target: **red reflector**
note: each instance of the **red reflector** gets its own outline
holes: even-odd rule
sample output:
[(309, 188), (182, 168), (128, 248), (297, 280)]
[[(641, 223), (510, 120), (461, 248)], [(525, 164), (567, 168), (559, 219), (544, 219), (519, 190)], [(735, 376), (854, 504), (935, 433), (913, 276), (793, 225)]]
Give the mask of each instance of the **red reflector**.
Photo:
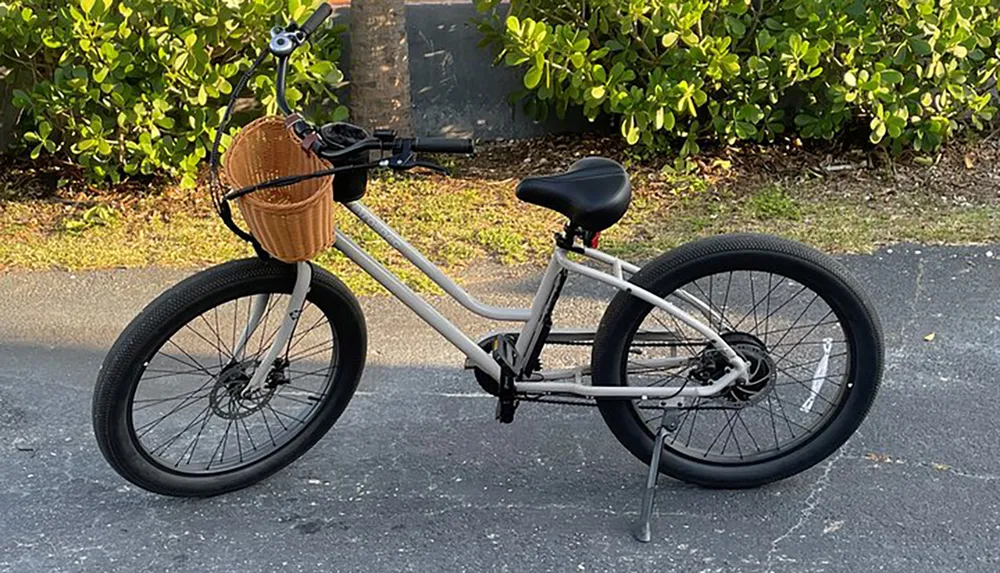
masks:
[(595, 249), (598, 247), (600, 235), (600, 231), (593, 233), (587, 246)]

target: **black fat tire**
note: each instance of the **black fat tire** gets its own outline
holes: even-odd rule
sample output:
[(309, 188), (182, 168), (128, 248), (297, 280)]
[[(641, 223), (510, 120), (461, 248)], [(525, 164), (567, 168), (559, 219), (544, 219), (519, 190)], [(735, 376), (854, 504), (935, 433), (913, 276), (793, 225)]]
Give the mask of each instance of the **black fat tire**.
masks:
[(294, 265), (256, 259), (246, 259), (223, 264), (193, 275), (160, 295), (133, 320), (113, 345), (100, 370), (93, 398), (93, 426), (100, 450), (113, 469), (136, 486), (158, 494), (189, 497), (206, 497), (241, 489), (266, 478), (294, 461), (326, 434), (346, 408), (359, 382), (366, 358), (366, 328), (362, 311), (355, 297), (343, 283), (326, 271), (314, 266), (311, 286), (306, 299), (319, 308), (337, 330), (340, 355), (331, 388), (312, 420), (288, 443), (254, 464), (225, 473), (199, 476), (177, 472), (155, 463), (142, 453), (127, 423), (130, 399), (142, 374), (142, 365), (179, 329), (202, 313), (226, 301), (252, 292), (291, 293), (296, 274)]
[[(631, 278), (631, 282), (660, 296), (665, 296), (700, 276), (739, 269), (768, 270), (781, 273), (818, 293), (835, 312), (847, 332), (852, 358), (848, 372), (854, 383), (846, 398), (841, 401), (833, 416), (808, 439), (779, 457), (764, 461), (739, 465), (721, 465), (697, 461), (666, 449), (662, 453), (659, 471), (682, 481), (713, 488), (748, 488), (787, 478), (814, 466), (835, 452), (857, 429), (871, 408), (881, 379), (883, 364), (883, 342), (880, 321), (863, 289), (842, 265), (827, 255), (798, 243), (766, 235), (741, 234), (719, 236), (690, 243), (662, 255), (646, 265)], [(651, 305), (620, 291), (604, 313), (595, 340), (592, 357), (594, 385), (617, 386), (624, 384), (625, 357), (634, 332), (651, 309)], [(605, 422), (622, 445), (646, 464), (650, 463), (654, 436), (637, 416), (630, 400), (599, 400), (598, 405)]]

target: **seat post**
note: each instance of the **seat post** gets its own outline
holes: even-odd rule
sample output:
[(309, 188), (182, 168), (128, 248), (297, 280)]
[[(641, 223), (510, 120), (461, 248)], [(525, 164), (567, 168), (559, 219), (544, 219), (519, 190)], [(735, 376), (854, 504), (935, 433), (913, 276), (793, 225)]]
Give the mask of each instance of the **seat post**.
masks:
[(556, 233), (555, 237), (557, 246), (571, 251), (576, 250), (575, 243), (577, 237), (584, 237), (584, 232), (580, 227), (572, 225), (572, 223), (568, 223), (564, 228), (563, 233)]

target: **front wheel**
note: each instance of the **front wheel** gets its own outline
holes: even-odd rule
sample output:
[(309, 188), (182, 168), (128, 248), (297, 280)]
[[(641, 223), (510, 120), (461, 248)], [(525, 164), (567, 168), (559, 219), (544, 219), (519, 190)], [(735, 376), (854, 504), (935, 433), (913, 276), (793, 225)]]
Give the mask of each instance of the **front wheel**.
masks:
[[(873, 403), (882, 374), (883, 350), (880, 322), (862, 289), (844, 267), (824, 254), (794, 242), (763, 235), (728, 235), (690, 243), (657, 258), (634, 275), (630, 281), (661, 297), (716, 331), (749, 365), (749, 380), (740, 381), (709, 398), (688, 398), (673, 417), (673, 430), (666, 439), (659, 470), (667, 475), (702, 486), (726, 488), (753, 487), (794, 475), (816, 464), (835, 452), (858, 428)], [(702, 335), (663, 310), (621, 291), (607, 308), (596, 336), (592, 359), (594, 385), (688, 387), (707, 384), (723, 375), (728, 364)], [(635, 456), (649, 464), (662, 410), (655, 400), (599, 400), (600, 412), (617, 439)], [(647, 367), (659, 358), (684, 358), (672, 361), (660, 360), (661, 368)], [(668, 331), (671, 336), (639, 334)]]
[[(101, 368), (93, 398), (93, 425), (101, 453), (119, 474), (137, 486), (156, 493), (179, 496), (209, 496), (243, 488), (280, 470), (314, 445), (341, 415), (357, 387), (366, 358), (366, 329), (360, 306), (347, 287), (326, 271), (315, 267), (310, 289), (290, 340), (273, 364), (260, 364), (280, 325), (297, 274), (294, 265), (249, 258), (217, 266), (190, 277), (159, 296), (137, 316), (115, 342)], [(269, 369), (264, 390), (248, 398), (241, 392), (258, 368)], [(245, 335), (256, 305), (261, 319), (248, 340)]]

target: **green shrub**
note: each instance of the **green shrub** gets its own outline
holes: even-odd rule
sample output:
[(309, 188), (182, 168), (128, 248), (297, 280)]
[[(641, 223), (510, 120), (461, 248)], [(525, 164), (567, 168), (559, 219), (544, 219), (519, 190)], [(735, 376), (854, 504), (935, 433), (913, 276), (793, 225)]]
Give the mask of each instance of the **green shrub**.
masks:
[[(270, 28), (291, 18), (301, 21), (319, 0), (181, 0), (166, 2), (155, 0), (72, 0), (66, 3), (43, 0), (0, 0), (0, 67), (13, 68), (24, 88), (14, 93), (14, 104), (26, 111), (19, 127), (33, 159), (44, 152), (66, 156), (85, 168), (90, 177), (118, 181), (124, 175), (164, 172), (181, 177), (183, 185), (193, 185), (199, 162), (206, 157), (227, 100), (240, 75), (250, 66), (250, 58), (268, 44)], [(290, 72), (288, 96), (290, 102), (327, 108), (327, 115), (346, 116), (346, 109), (338, 106), (332, 88), (344, 78), (335, 64), (340, 54), (335, 32), (316, 35), (317, 43), (294, 60)], [(273, 65), (262, 68), (249, 87), (263, 106), (251, 109), (249, 115), (275, 111)]]
[(1000, 34), (1000, 2), (993, 0), (805, 0), (643, 0), (511, 0), (503, 15), (497, 0), (475, 0), (487, 16), (479, 25), (505, 65), (523, 68), (528, 110), (544, 117), (552, 109), (561, 116), (569, 106), (579, 106), (591, 120), (604, 113), (618, 117), (626, 141), (661, 149), (681, 141), (681, 156), (698, 151), (697, 139), (713, 135), (726, 142), (772, 140), (778, 133), (795, 132), (806, 138), (830, 139), (855, 123), (869, 129), (871, 142), (899, 150), (907, 146), (920, 151), (935, 150), (947, 138), (969, 129), (982, 130), (995, 114), (991, 99), (998, 67), (997, 39)]

